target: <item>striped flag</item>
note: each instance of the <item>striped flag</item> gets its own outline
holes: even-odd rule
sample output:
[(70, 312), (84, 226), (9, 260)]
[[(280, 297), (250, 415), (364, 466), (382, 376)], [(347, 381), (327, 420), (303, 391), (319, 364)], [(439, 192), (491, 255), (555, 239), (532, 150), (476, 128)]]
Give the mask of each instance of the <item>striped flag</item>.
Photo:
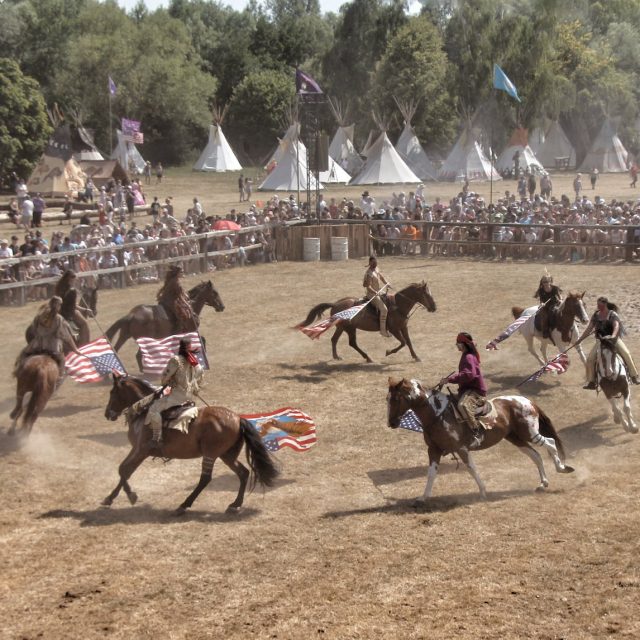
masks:
[(535, 313), (531, 315), (522, 315), (512, 323), (502, 332), (495, 338), (488, 343), (485, 347), (486, 350), (496, 350), (498, 349), (497, 345), (508, 338), (517, 330), (530, 319), (534, 318), (536, 314)]
[(326, 319), (322, 320), (311, 326), (307, 327), (298, 326), (299, 330), (312, 339), (318, 339), (322, 334), (342, 321), (348, 321), (354, 318), (368, 303), (367, 301), (366, 303), (348, 308), (348, 309), (338, 312)]
[(82, 346), (77, 350), (83, 353), (83, 357), (73, 352), (67, 355), (65, 359), (66, 370), (70, 377), (80, 383), (98, 382), (114, 371), (125, 374), (126, 370), (110, 344), (104, 336), (94, 341)]
[(401, 428), (417, 432), (423, 432), (422, 424), (420, 420), (413, 410), (410, 409), (402, 415), (398, 426)]
[(550, 360), (541, 368), (518, 385), (519, 386), (527, 382), (537, 381), (544, 373), (550, 372), (559, 375), (565, 372), (569, 366), (569, 358), (566, 352), (562, 352)]
[(317, 443), (316, 427), (312, 418), (300, 410), (288, 406), (269, 413), (240, 415), (252, 424), (262, 438), (264, 443), (268, 450), (274, 452), (284, 447), (288, 447), (299, 452), (307, 450)]
[(171, 357), (177, 354), (181, 338), (189, 338), (192, 348), (199, 350), (196, 354), (199, 362), (204, 369), (208, 369), (209, 365), (207, 360), (205, 351), (198, 332), (187, 333), (174, 335), (161, 339), (157, 339), (145, 337), (137, 338), (136, 341), (140, 349), (142, 356), (143, 372), (147, 375), (161, 375)]

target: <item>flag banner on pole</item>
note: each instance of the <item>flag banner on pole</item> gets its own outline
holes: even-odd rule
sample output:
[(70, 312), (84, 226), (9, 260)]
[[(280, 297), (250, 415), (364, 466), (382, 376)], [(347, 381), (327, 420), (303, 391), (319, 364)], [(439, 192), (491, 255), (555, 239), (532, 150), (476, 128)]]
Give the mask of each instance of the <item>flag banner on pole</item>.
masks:
[(565, 372), (569, 366), (569, 357), (566, 352), (562, 352), (550, 360), (541, 368), (522, 382), (518, 386), (527, 382), (532, 382), (536, 381), (545, 373), (551, 372), (559, 375)]
[(115, 83), (111, 77), (109, 75), (108, 80), (108, 86), (109, 92), (111, 96), (115, 96), (117, 92), (117, 88)]
[(296, 69), (296, 92), (299, 94), (307, 94), (311, 93), (322, 94), (323, 92), (317, 82), (309, 75), (298, 69)]
[(189, 338), (192, 349), (197, 349), (196, 357), (203, 368), (208, 369), (208, 363), (200, 337), (197, 332), (189, 332), (191, 333), (178, 334), (162, 339), (156, 339), (145, 337), (137, 338), (136, 341), (140, 349), (142, 356), (143, 372), (147, 375), (161, 375), (163, 372), (170, 358), (178, 353), (179, 343), (182, 338)]
[(493, 84), (494, 88), (504, 91), (519, 102), (521, 101), (517, 93), (517, 90), (515, 86), (500, 67), (500, 66), (494, 63)]
[(420, 420), (413, 410), (410, 409), (402, 415), (399, 422), (399, 427), (408, 430), (418, 432), (423, 432), (422, 424)]
[(498, 344), (508, 338), (525, 323), (530, 320), (533, 322), (536, 314), (534, 313), (530, 315), (522, 315), (512, 323), (502, 332), (495, 338), (488, 343), (485, 347), (486, 350), (498, 350)]
[(240, 417), (249, 421), (257, 431), (269, 451), (274, 452), (287, 447), (299, 452), (307, 450), (316, 444), (317, 440), (315, 423), (311, 417), (296, 408), (286, 407), (269, 413), (255, 414), (244, 414)]
[(126, 142), (130, 142), (136, 144), (144, 144), (144, 134), (140, 132), (133, 132), (130, 134), (123, 134), (122, 138)]
[(140, 133), (141, 123), (142, 122), (122, 117), (121, 121), (122, 127), (121, 126), (123, 135), (128, 136), (132, 136), (136, 133)]
[(105, 377), (115, 371), (126, 374), (124, 366), (105, 337), (102, 337), (78, 348), (83, 357), (73, 352), (68, 354), (65, 359), (66, 370), (70, 377), (80, 383), (100, 382)]
[(297, 327), (306, 335), (312, 339), (318, 339), (322, 334), (342, 321), (347, 321), (352, 319), (369, 303), (364, 303), (364, 304), (351, 307), (345, 310), (338, 312), (326, 319), (320, 321), (315, 324), (308, 327)]

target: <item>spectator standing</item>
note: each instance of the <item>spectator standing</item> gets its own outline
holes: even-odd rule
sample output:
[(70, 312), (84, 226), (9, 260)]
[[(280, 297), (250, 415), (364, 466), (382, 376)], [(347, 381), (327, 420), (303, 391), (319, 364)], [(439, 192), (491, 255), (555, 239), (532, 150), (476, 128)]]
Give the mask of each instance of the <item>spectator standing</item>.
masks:
[(241, 203), (245, 200), (245, 184), (244, 177), (241, 173), (238, 179), (239, 199)]
[(638, 175), (638, 168), (635, 162), (631, 166), (630, 170), (631, 182), (630, 186), (631, 188), (635, 188), (637, 183)]
[(17, 178), (15, 187), (15, 191), (18, 201), (18, 205), (21, 205), (23, 201), (28, 195), (28, 189), (24, 179)]
[[(63, 212), (66, 217), (66, 221), (68, 222), (71, 220), (71, 216), (73, 211), (73, 204), (70, 199), (69, 196), (65, 196), (65, 199), (63, 207)], [(60, 220), (60, 225), (62, 225), (64, 221)]]
[(573, 182), (573, 186), (576, 198), (577, 199), (580, 197), (582, 189), (582, 180), (581, 173), (577, 173), (575, 178)]
[(156, 167), (156, 176), (157, 180), (156, 184), (161, 184), (164, 173), (164, 170), (162, 165), (159, 161)]
[(597, 168), (593, 167), (591, 172), (590, 175), (590, 180), (592, 188), (592, 190), (595, 190), (595, 188), (598, 178), (599, 172)]
[(45, 209), (46, 205), (40, 193), (37, 193), (33, 200), (33, 226), (38, 228), (42, 226), (42, 216)]
[(34, 203), (31, 199), (28, 194), (27, 195), (22, 202), (21, 209), (21, 224), (25, 229), (29, 229), (32, 225), (33, 221)]
[(94, 184), (91, 177), (88, 177), (85, 183), (85, 187), (84, 191), (85, 201), (93, 204), (93, 198)]
[(528, 187), (529, 199), (532, 200), (535, 193), (537, 187), (537, 183), (535, 174), (531, 171), (528, 177)]
[(252, 180), (247, 176), (244, 180), (245, 199), (246, 201), (250, 201), (251, 200), (252, 190)]
[(151, 183), (151, 177), (152, 169), (151, 162), (149, 161), (148, 160), (145, 164), (143, 171), (144, 178), (145, 184), (150, 185)]

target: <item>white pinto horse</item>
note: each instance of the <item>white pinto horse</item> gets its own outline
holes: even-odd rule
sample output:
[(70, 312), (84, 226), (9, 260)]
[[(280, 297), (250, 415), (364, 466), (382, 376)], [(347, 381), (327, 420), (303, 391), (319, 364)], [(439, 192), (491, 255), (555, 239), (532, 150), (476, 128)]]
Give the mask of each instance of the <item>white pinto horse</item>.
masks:
[[(522, 316), (532, 317), (531, 319), (520, 326), (518, 330), (525, 339), (529, 351), (542, 366), (548, 361), (547, 352), (548, 346), (554, 344), (558, 350), (563, 351), (569, 348), (571, 344), (576, 342), (580, 334), (577, 323), (587, 324), (589, 319), (583, 300), (585, 293), (569, 292), (559, 307), (555, 317), (555, 324), (550, 333), (553, 340), (544, 338), (541, 331), (535, 328), (535, 315), (540, 307), (534, 306), (524, 309), (520, 307), (512, 307), (512, 314), (516, 319)], [(576, 349), (583, 363), (586, 363), (586, 356), (581, 346), (577, 344)], [(540, 353), (534, 348), (534, 337), (539, 341)]]
[[(611, 405), (615, 423), (623, 425), (624, 430), (630, 433), (638, 433), (639, 430), (635, 422), (631, 411), (629, 378), (622, 358), (608, 340), (598, 340), (596, 364), (599, 383), (601, 388)], [(618, 405), (618, 398), (622, 398), (623, 411)]]

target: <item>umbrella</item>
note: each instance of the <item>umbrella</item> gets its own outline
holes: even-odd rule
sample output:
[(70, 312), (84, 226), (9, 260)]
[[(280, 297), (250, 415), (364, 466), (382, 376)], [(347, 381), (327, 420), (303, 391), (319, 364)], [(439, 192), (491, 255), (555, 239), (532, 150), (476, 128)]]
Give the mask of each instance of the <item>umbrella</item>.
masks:
[(241, 226), (234, 222), (226, 219), (225, 219), (215, 221), (212, 228), (217, 231), (222, 230), (236, 231), (241, 229)]

